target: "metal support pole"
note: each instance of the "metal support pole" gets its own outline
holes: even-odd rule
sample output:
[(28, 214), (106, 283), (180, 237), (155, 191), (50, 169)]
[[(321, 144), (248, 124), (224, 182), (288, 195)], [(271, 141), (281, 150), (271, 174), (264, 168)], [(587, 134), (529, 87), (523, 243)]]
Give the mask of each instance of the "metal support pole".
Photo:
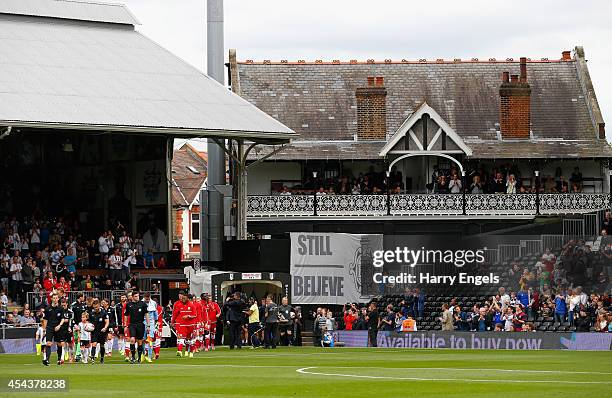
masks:
[(313, 171), (313, 202), (314, 216), (317, 216), (317, 189), (316, 182), (317, 172), (315, 171)]
[(237, 209), (236, 236), (238, 240), (243, 240), (247, 239), (247, 175), (246, 158), (247, 154), (245, 153), (243, 140), (237, 140), (237, 155), (239, 159), (236, 163), (238, 180), (237, 183)]
[(609, 172), (609, 191), (608, 206), (608, 210), (612, 209), (612, 169), (610, 169)]
[(386, 181), (387, 199), (386, 203), (387, 211), (387, 215), (389, 216), (391, 215), (390, 200), (390, 172), (388, 169), (386, 172)]
[(540, 202), (539, 193), (540, 189), (539, 172), (537, 169), (534, 173), (535, 173), (535, 177), (536, 195), (536, 215), (540, 215)]
[[(224, 85), (224, 47), (223, 24), (223, 0), (207, 0), (207, 74), (219, 83)], [(203, 215), (209, 219), (209, 248), (208, 260), (215, 262), (222, 261), (222, 242), (224, 238), (224, 227), (223, 196), (215, 193), (209, 196), (209, 213)], [(215, 186), (226, 184), (224, 141), (220, 145), (213, 139), (207, 139), (208, 161), (208, 190), (216, 191)]]
[(461, 178), (462, 184), (462, 214), (465, 215), (466, 215), (466, 180), (465, 171), (463, 170), (462, 169), (461, 174), (462, 180)]

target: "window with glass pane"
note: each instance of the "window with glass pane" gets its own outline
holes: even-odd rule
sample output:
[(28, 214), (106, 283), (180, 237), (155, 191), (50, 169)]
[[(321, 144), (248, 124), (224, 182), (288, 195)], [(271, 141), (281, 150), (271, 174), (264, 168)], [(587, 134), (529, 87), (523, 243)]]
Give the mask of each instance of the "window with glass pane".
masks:
[(191, 240), (194, 241), (199, 241), (200, 237), (200, 214), (198, 213), (192, 213), (191, 216)]

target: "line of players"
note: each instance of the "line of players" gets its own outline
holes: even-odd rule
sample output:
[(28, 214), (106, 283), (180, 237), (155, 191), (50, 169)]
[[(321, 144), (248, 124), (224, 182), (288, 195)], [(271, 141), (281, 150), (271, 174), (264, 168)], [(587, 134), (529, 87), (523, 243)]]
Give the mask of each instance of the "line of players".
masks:
[[(106, 356), (111, 356), (115, 335), (118, 339), (119, 352), (125, 353), (125, 360), (132, 363), (142, 362), (143, 358), (151, 363), (153, 355), (158, 359), (161, 345), (163, 320), (163, 308), (146, 293), (142, 302), (138, 292), (131, 292), (121, 296), (119, 303), (111, 307), (106, 299), (101, 300), (91, 297), (86, 298), (80, 293), (76, 301), (69, 306), (66, 298), (56, 294), (51, 295), (51, 305), (45, 309), (41, 326), (37, 332), (37, 352), (43, 355), (43, 364), (49, 367), (52, 345), (56, 345), (58, 365), (64, 364), (65, 360), (72, 362), (78, 361), (94, 363), (99, 354), (101, 364)], [(143, 353), (146, 348), (148, 354), (143, 357)]]
[(175, 330), (177, 338), (177, 356), (193, 357), (195, 353), (202, 350), (207, 351), (215, 349), (215, 341), (217, 321), (221, 314), (221, 310), (218, 304), (212, 300), (209, 294), (203, 293), (198, 297), (181, 291), (179, 294), (179, 300), (174, 304), (171, 325)]

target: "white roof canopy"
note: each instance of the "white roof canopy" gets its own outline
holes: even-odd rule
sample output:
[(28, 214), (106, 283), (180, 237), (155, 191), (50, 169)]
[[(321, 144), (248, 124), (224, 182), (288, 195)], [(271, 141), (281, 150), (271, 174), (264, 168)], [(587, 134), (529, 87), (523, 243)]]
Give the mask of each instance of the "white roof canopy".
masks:
[(113, 23), (134, 25), (139, 23), (132, 13), (122, 4), (118, 4), (95, 2), (91, 2), (80, 0), (2, 0), (0, 3), (0, 13), (67, 19), (89, 21)]
[(149, 39), (134, 30), (133, 23), (138, 23), (124, 6), (61, 0), (1, 0), (0, 5), (0, 126), (79, 129), (170, 134), (183, 137), (198, 136), (238, 137), (258, 141), (287, 141), (295, 135), (293, 131)]

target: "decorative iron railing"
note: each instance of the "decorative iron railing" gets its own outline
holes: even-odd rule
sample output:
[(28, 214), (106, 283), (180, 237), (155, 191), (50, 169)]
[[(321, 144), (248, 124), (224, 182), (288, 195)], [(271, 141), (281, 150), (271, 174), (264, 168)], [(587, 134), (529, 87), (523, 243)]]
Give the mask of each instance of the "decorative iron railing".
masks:
[(387, 210), (387, 203), (385, 195), (322, 195), (317, 197), (317, 214), (323, 216), (373, 216), (386, 214)]
[(575, 194), (540, 194), (540, 214), (585, 213), (604, 209), (609, 207), (610, 194), (573, 193)]
[(466, 196), (466, 213), (473, 215), (536, 215), (536, 194), (471, 194)]
[(392, 195), (390, 198), (391, 215), (433, 215), (442, 214), (446, 215), (459, 214), (463, 214), (463, 208), (462, 195), (454, 194), (402, 194), (398, 195)]
[(312, 216), (314, 212), (314, 199), (313, 195), (281, 195), (277, 196), (249, 196), (247, 199), (247, 217), (278, 217), (289, 216), (293, 217), (298, 216)]
[(423, 194), (373, 195), (303, 195), (249, 196), (247, 200), (247, 217), (255, 218), (310, 217), (314, 216), (329, 217), (344, 217), (348, 216), (371, 217), (384, 215), (399, 216), (416, 216), (427, 215), (444, 216), (461, 215), (480, 216), (513, 215), (548, 215), (581, 214), (609, 208), (610, 194), (594, 194), (578, 193), (576, 194)]

